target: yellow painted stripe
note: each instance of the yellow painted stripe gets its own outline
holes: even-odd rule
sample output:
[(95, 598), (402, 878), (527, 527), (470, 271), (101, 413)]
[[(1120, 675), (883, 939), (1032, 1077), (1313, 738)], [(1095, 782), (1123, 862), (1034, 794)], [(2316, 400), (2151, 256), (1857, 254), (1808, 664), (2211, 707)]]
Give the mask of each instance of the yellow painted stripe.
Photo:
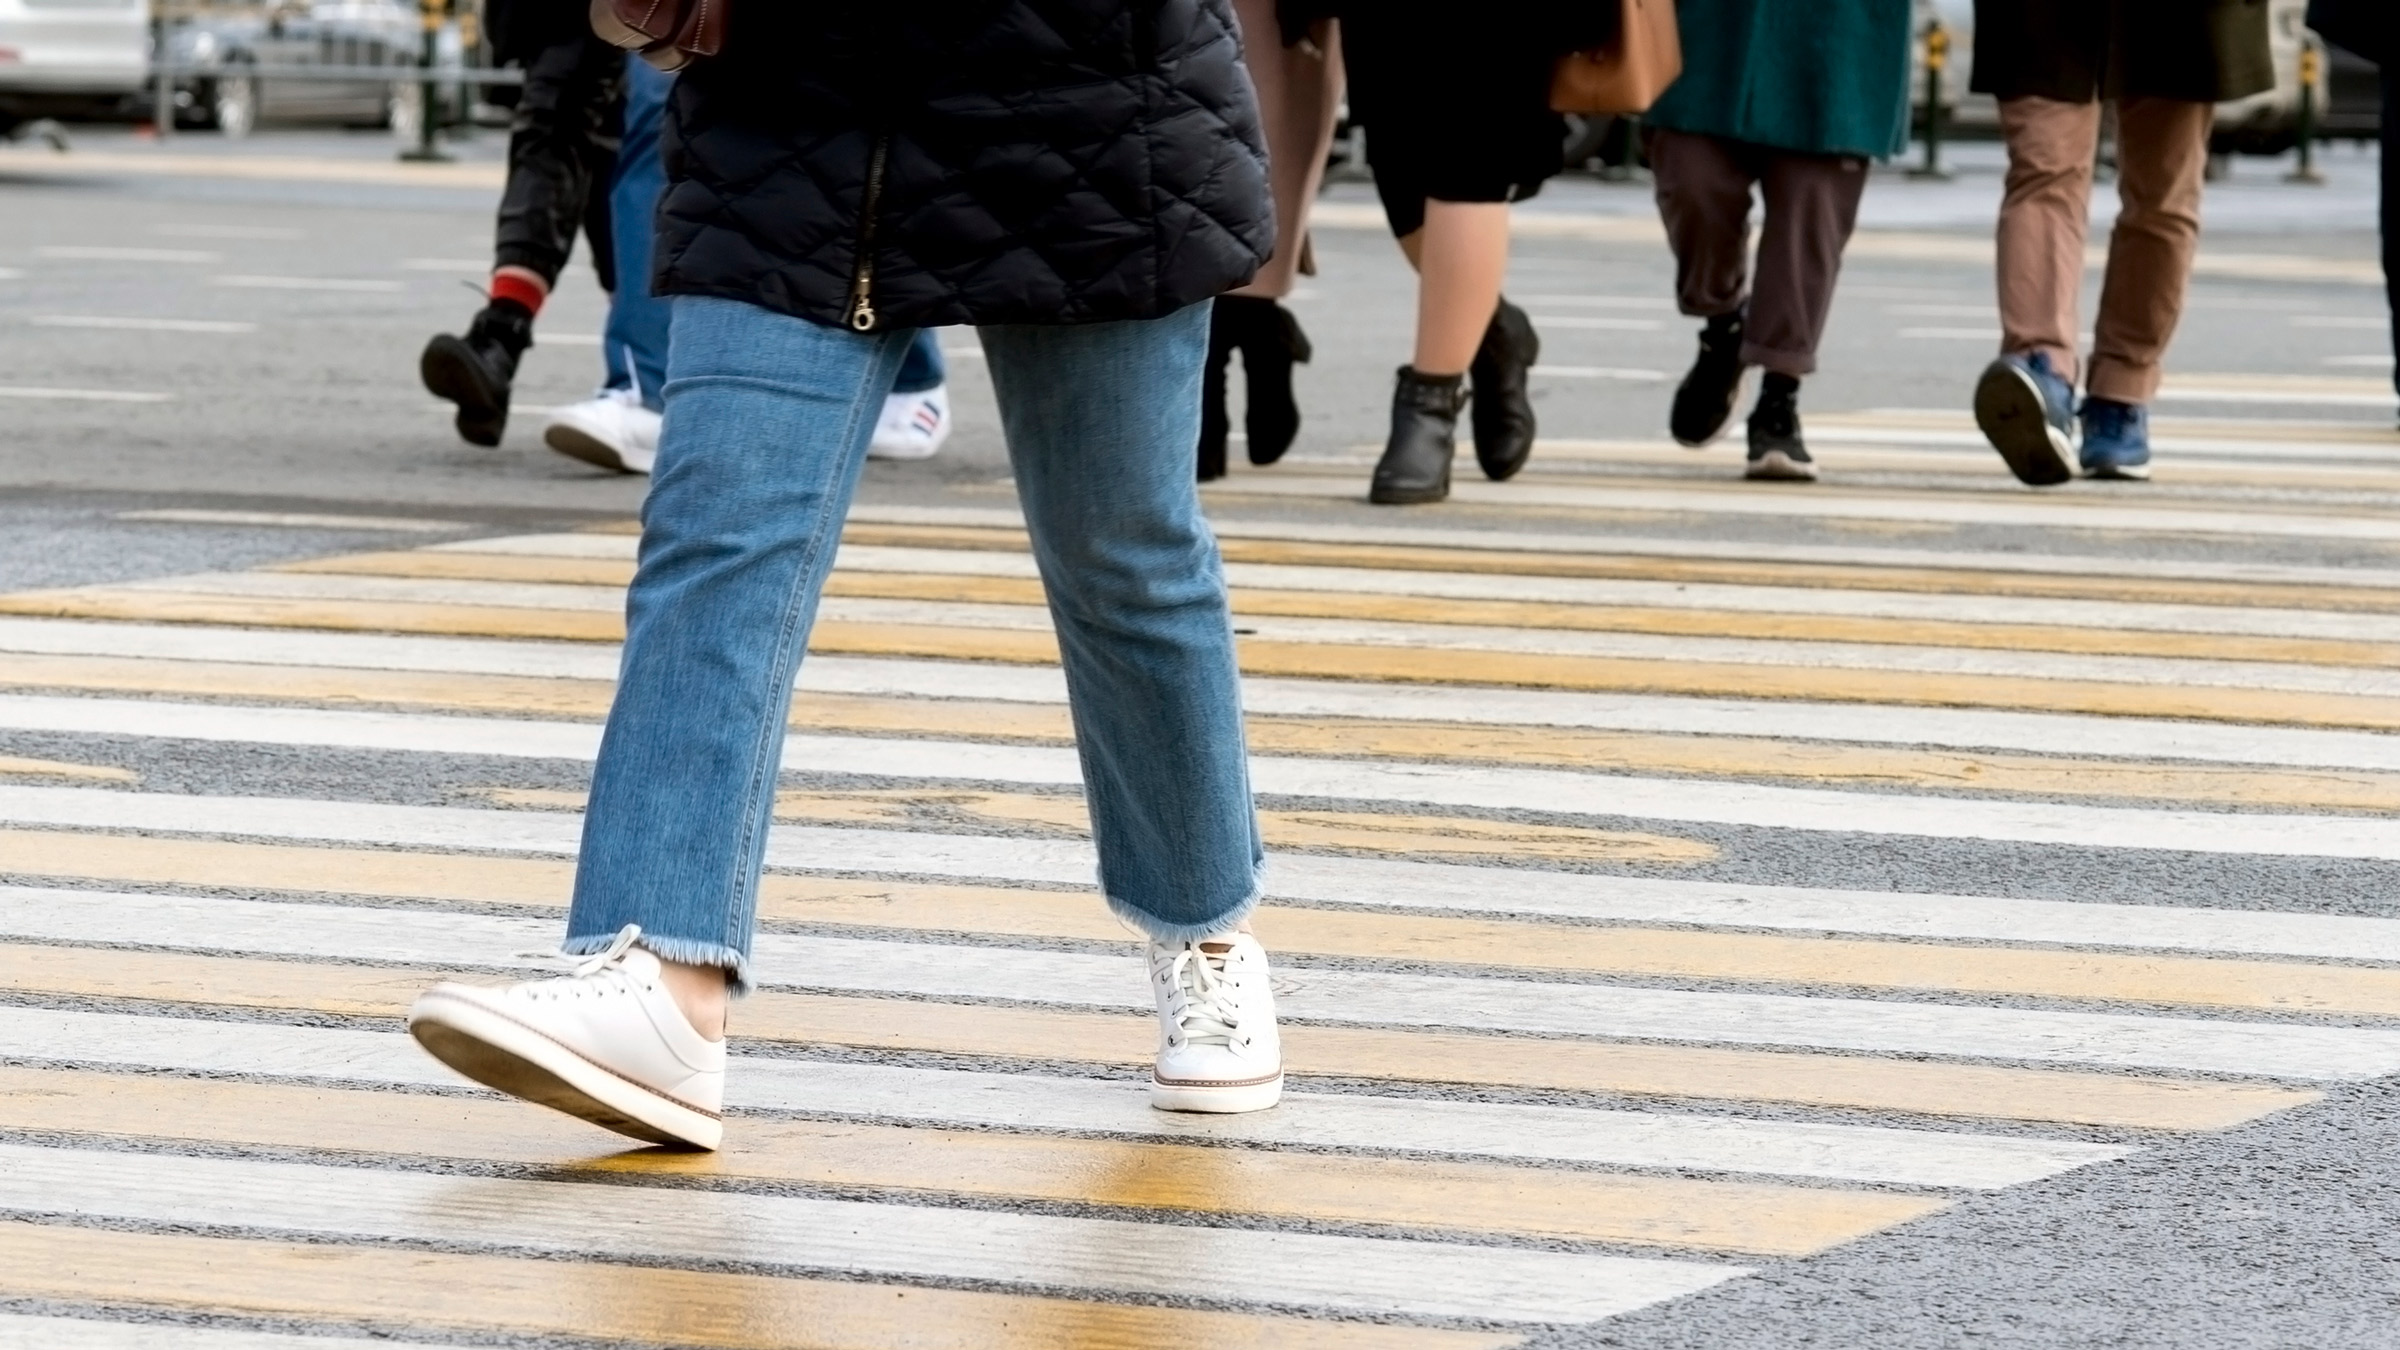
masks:
[[(1778, 1103), (1813, 1107), (2184, 1131), (2224, 1129), (2320, 1099), (2318, 1093), (2270, 1086), (2059, 1070), (1994, 1067), (1795, 1052), (1609, 1043), (1364, 1028), (1293, 1026), (1285, 1029), (1286, 1064), (1297, 1074), (1354, 1079), (1496, 1086), (1673, 1099)], [(1154, 1051), (1155, 1025), (1142, 1016), (769, 991), (753, 995), (736, 1010), (736, 1039), (1127, 1067), (1147, 1065)], [(398, 1018), (428, 981), (420, 973), (294, 961), (0, 943), (0, 988), (23, 994)], [(835, 882), (873, 890), (868, 899), (901, 903), (942, 888)], [(761, 902), (771, 917), (797, 908), (788, 893)]]
[(139, 776), (132, 771), (119, 767), (20, 757), (0, 756), (0, 778), (64, 779), (77, 781), (128, 784), (138, 782)]
[[(2014, 710), (2383, 730), (2400, 729), (2400, 699), (2259, 689), (2197, 688), (2008, 676), (1908, 672), (1240, 639), (1241, 669), (1250, 675), (1408, 683), (1458, 683), (1575, 690), (1936, 706), (1995, 707)], [(622, 622), (614, 615), (408, 603), (285, 601), (96, 590), (0, 595), (0, 613), (103, 619), (597, 641), (622, 640)], [(809, 648), (819, 653), (1055, 664), (1058, 648), (1049, 632), (827, 621), (817, 624)]]
[[(1873, 746), (1765, 738), (1371, 719), (1252, 716), (1246, 725), (1255, 753), (1526, 765), (1647, 774), (1778, 780), (1837, 787), (1920, 787), (2093, 799), (2130, 799), (2334, 811), (2400, 812), (2400, 775), (2368, 771), (2275, 769)], [(216, 663), (130, 658), (0, 654), (0, 686), (317, 704), (381, 706), (596, 720), (607, 713), (614, 687), (605, 681)], [(980, 700), (919, 699), (803, 692), (793, 703), (794, 729), (1066, 744), (1072, 741), (1072, 723), (1064, 706)]]
[[(2366, 641), (2107, 629), (2084, 626), (1950, 621), (1705, 609), (1515, 601), (1236, 587), (1231, 593), (1233, 611), (1242, 615), (1705, 637), (1875, 644), (2382, 667), (2400, 664), (2400, 645)], [(434, 552), (397, 552), (358, 555), (285, 565), (283, 570), (330, 574), (623, 586), (631, 582), (632, 564), (596, 560)], [(827, 596), (1041, 606), (1042, 586), (1034, 579), (895, 572), (836, 572), (828, 579)]]
[[(562, 1166), (567, 1171), (863, 1188), (888, 1193), (986, 1197), (1218, 1215), (1242, 1215), (1784, 1256), (1808, 1255), (1944, 1208), (1927, 1197), (1762, 1184), (1699, 1181), (1473, 1163), (1411, 1161), (847, 1123), (744, 1120), (720, 1154), (641, 1150)], [(548, 1165), (589, 1155), (595, 1136), (564, 1119), (501, 1102), (52, 1070), (0, 1068), (0, 1128), (86, 1135)]]
[[(1596, 538), (1594, 553), (1580, 554), (1388, 544), (1359, 544), (1221, 537), (1219, 547), (1228, 561), (1437, 572), (1696, 582), (1948, 594), (2001, 595), (2370, 612), (2400, 612), (2400, 589), (2316, 587), (2275, 583), (2189, 581), (2167, 578), (2080, 576), (1973, 569), (1674, 558), (1607, 554), (1604, 537)], [(845, 529), (844, 542), (911, 547), (1026, 551), (1023, 531), (997, 528), (853, 523)]]
[(1141, 1350), (1185, 1343), (1240, 1350), (1499, 1350), (1517, 1338), (1500, 1334), (1320, 1321), (852, 1282), (416, 1251), (385, 1247), (128, 1233), (0, 1221), (0, 1297), (330, 1322), (346, 1329), (359, 1321), (406, 1330), (751, 1350)]

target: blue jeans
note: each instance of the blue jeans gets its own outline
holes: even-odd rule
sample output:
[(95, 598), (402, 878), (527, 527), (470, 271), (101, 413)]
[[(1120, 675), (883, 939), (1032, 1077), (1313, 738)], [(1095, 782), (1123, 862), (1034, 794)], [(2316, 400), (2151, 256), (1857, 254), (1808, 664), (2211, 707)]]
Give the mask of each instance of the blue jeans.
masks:
[[(660, 147), (661, 129), (674, 78), (630, 53), (626, 58), (625, 103), (621, 141), (610, 189), (617, 291), (613, 294), (603, 338), (606, 390), (634, 389), (650, 409), (662, 409), (670, 336), (670, 301), (651, 293), (657, 210), (666, 178)], [(918, 333), (895, 385), (895, 393), (918, 393), (943, 385), (947, 373), (932, 331)]]
[[(879, 412), (917, 335), (909, 330), (863, 335), (716, 298), (676, 297), (663, 435), (647, 501), (620, 681), (595, 771), (565, 949), (597, 952), (628, 922), (662, 958), (728, 967), (745, 987), (756, 901), (795, 676)], [(1119, 916), (1162, 941), (1228, 930), (1256, 904), (1261, 850), (1248, 782), (1233, 640), (1221, 564), (1189, 470), (1210, 328), (1207, 304), (1152, 321), (982, 329), (1019, 493), (1062, 653), (1106, 901)]]
[(669, 302), (651, 291), (657, 207), (666, 185), (660, 138), (666, 104), (675, 80), (635, 55), (627, 54), (622, 137), (609, 192), (617, 283), (603, 333), (605, 390), (633, 389), (653, 411), (663, 406), (671, 317)]

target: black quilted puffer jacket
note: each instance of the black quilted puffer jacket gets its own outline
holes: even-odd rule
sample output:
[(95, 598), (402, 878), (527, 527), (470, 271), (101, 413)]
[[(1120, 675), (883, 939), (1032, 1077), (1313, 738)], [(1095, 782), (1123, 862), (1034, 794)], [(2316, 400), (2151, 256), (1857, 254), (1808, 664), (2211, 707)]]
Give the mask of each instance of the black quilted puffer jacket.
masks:
[(1245, 282), (1273, 248), (1273, 226), (1256, 107), (1227, 0), (753, 0), (735, 7), (725, 55), (696, 64), (680, 78), (665, 132), (670, 185), (662, 205), (656, 282), (661, 293), (726, 297), (854, 330), (987, 323), (1059, 324), (1159, 317)]

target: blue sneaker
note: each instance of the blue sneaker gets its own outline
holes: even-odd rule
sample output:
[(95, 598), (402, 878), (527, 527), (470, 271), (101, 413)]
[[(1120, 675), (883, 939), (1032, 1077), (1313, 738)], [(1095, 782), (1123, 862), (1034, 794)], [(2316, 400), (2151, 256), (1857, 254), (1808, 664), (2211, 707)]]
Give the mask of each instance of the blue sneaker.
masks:
[(2086, 397), (2081, 412), (2083, 427), (2081, 462), (2086, 476), (2096, 479), (2147, 480), (2150, 476), (2146, 407), (2140, 405), (2093, 397)]
[(2036, 486), (2051, 486), (2071, 481), (2075, 473), (2074, 395), (2072, 385), (2052, 368), (2047, 353), (2003, 356), (1986, 368), (1976, 388), (1974, 408), (1978, 426), (2021, 482)]

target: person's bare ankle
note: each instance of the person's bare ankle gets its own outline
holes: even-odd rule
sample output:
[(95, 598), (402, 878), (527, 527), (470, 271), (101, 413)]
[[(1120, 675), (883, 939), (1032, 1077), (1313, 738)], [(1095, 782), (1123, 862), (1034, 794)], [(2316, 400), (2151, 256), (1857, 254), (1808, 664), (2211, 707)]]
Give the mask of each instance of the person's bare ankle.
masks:
[(709, 1041), (723, 1041), (730, 996), (728, 972), (722, 967), (686, 964), (661, 958), (661, 980), (677, 1006), (697, 1033)]

